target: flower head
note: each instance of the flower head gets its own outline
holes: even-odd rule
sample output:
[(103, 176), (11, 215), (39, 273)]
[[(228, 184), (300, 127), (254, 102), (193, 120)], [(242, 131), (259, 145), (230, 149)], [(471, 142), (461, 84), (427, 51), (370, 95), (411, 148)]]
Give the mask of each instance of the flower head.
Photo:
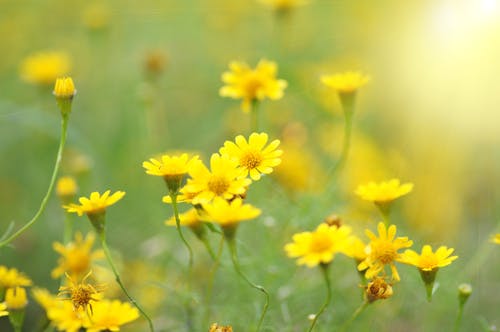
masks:
[(36, 84), (47, 85), (54, 84), (57, 78), (68, 74), (71, 68), (71, 62), (69, 56), (63, 52), (41, 52), (29, 56), (23, 60), (20, 71), (22, 79), (30, 83)]
[(262, 174), (270, 174), (273, 170), (273, 168), (281, 163), (282, 150), (276, 150), (280, 143), (280, 140), (275, 140), (266, 146), (268, 139), (268, 135), (265, 133), (252, 133), (249, 137), (248, 142), (241, 134), (235, 138), (235, 142), (226, 141), (220, 151), (220, 155), (226, 155), (237, 160), (240, 168), (244, 170), (245, 177), (249, 174), (253, 181), (259, 180)]
[(237, 224), (242, 221), (254, 219), (261, 214), (261, 210), (249, 204), (243, 204), (242, 198), (236, 198), (229, 202), (220, 197), (215, 197), (211, 204), (203, 204), (203, 208), (206, 213), (206, 219), (222, 226), (231, 226)]
[(195, 205), (208, 203), (215, 197), (221, 197), (228, 200), (238, 195), (242, 195), (246, 192), (246, 188), (250, 185), (251, 180), (242, 177), (242, 171), (238, 166), (237, 162), (231, 159), (227, 156), (221, 156), (218, 154), (213, 154), (210, 160), (210, 169), (209, 171), (203, 163), (198, 163), (193, 166), (189, 173), (191, 177), (181, 191), (184, 194), (193, 196), (191, 203)]
[(416, 252), (412, 250), (407, 250), (401, 255), (400, 262), (416, 266), (419, 269), (425, 271), (431, 271), (451, 264), (459, 256), (450, 256), (454, 250), (453, 248), (447, 248), (446, 246), (442, 246), (437, 249), (435, 253), (432, 252), (432, 247), (429, 245), (423, 245), (422, 251), (420, 255)]
[(302, 6), (308, 4), (309, 1), (305, 0), (260, 0), (260, 2), (272, 8), (277, 11), (282, 12), (286, 12), (292, 9), (292, 8)]
[(139, 311), (129, 303), (124, 303), (117, 300), (109, 301), (111, 300), (102, 300), (94, 304), (94, 311), (91, 319), (86, 323), (87, 332), (112, 331), (119, 331), (121, 326), (136, 320), (139, 316)]
[(397, 250), (410, 247), (414, 243), (406, 237), (401, 237), (395, 238), (396, 232), (396, 226), (392, 225), (387, 229), (383, 222), (378, 223), (378, 237), (369, 230), (366, 230), (366, 234), (370, 240), (367, 250), (367, 256), (365, 260), (358, 265), (358, 270), (362, 271), (366, 269), (365, 276), (370, 279), (376, 276), (384, 269), (385, 265), (390, 265), (393, 279), (399, 282), (400, 278), (394, 263), (401, 260), (401, 255)]
[(358, 186), (355, 192), (358, 196), (365, 200), (373, 202), (377, 204), (383, 204), (388, 203), (394, 200), (411, 192), (413, 188), (413, 184), (409, 183), (401, 184), (399, 179), (392, 179), (391, 180), (379, 183), (371, 182), (367, 184)]
[(369, 303), (373, 302), (380, 299), (386, 299), (392, 296), (393, 292), (392, 285), (386, 282), (384, 278), (380, 277), (376, 277), (368, 283), (365, 289), (365, 296)]
[(52, 278), (58, 278), (67, 272), (73, 279), (81, 279), (92, 268), (92, 262), (104, 257), (104, 254), (102, 250), (91, 251), (96, 237), (91, 233), (87, 234), (84, 240), (82, 233), (78, 232), (75, 235), (75, 240), (65, 245), (55, 241), (53, 245), (54, 250), (62, 256), (58, 260), (58, 265), (51, 273)]
[(56, 184), (56, 191), (57, 195), (62, 199), (60, 200), (66, 201), (67, 199), (71, 199), (76, 193), (78, 189), (76, 182), (74, 178), (70, 176), (64, 176), (60, 178), (59, 178)]
[(77, 213), (80, 217), (84, 214), (91, 215), (104, 213), (107, 207), (112, 205), (121, 199), (122, 199), (126, 192), (118, 191), (111, 195), (110, 196), (111, 191), (109, 189), (101, 195), (99, 192), (92, 192), (89, 198), (85, 197), (80, 197), (79, 199), (80, 205), (76, 204), (71, 204), (62, 206), (69, 212)]
[(95, 302), (99, 300), (96, 295), (102, 291), (102, 286), (95, 286), (86, 283), (86, 281), (93, 271), (90, 271), (82, 280), (80, 283), (76, 283), (67, 273), (66, 275), (69, 282), (69, 286), (62, 286), (59, 288), (59, 292), (58, 296), (70, 295), (62, 299), (66, 300), (70, 300), (72, 302), (73, 308), (76, 312), (77, 311), (82, 308), (85, 312), (89, 308), (91, 314), (93, 311), (91, 300)]
[[(196, 208), (192, 208), (187, 211), (187, 212), (179, 214), (180, 224), (180, 225), (184, 226), (188, 226), (190, 227), (199, 225), (202, 221), (198, 212)], [(171, 226), (176, 226), (176, 223), (175, 216), (172, 216), (171, 218), (166, 221), (165, 222), (166, 225)]]
[(366, 248), (367, 246), (361, 239), (356, 236), (351, 236), (350, 242), (348, 246), (347, 245), (346, 255), (353, 258), (359, 263), (363, 261), (367, 258)]
[(5, 295), (5, 302), (9, 310), (18, 310), (23, 309), (27, 306), (28, 302), (25, 288), (21, 287), (15, 287), (13, 288), (8, 288)]
[(282, 98), (284, 94), (284, 90), (287, 86), (287, 82), (276, 78), (277, 67), (276, 63), (264, 59), (260, 60), (255, 69), (251, 69), (246, 63), (242, 62), (234, 61), (229, 64), (230, 71), (224, 72), (222, 76), (222, 80), (226, 85), (222, 87), (219, 91), (220, 96), (225, 97), (229, 97), (235, 99), (243, 99), (241, 107), (244, 112), (249, 112), (253, 102), (257, 101), (261, 101), (267, 98), (273, 100), (277, 100)]
[(336, 253), (346, 253), (349, 242), (349, 236), (351, 232), (351, 228), (344, 225), (340, 227), (334, 226), (330, 226), (322, 222), (313, 232), (303, 232), (293, 235), (293, 242), (286, 244), (284, 248), (288, 256), (293, 258), (298, 257), (297, 265), (306, 265), (309, 267), (313, 267), (319, 264), (328, 264), (333, 260)]
[(321, 82), (325, 85), (335, 90), (341, 94), (350, 94), (356, 92), (360, 88), (367, 84), (370, 80), (370, 77), (359, 72), (348, 71), (344, 73), (329, 75), (325, 75), (321, 76)]
[(71, 77), (60, 77), (62, 78), (57, 78), (53, 92), (54, 96), (56, 96), (56, 98), (67, 99), (72, 99), (76, 93), (76, 90), (73, 81)]
[(493, 243), (498, 244), (500, 245), (500, 233), (498, 233), (492, 236), (490, 241)]
[(0, 289), (4, 288), (4, 289), (8, 288), (23, 287), (32, 286), (32, 281), (22, 273), (17, 270), (18, 269), (12, 268), (10, 269), (4, 266), (0, 265)]
[(217, 323), (214, 323), (210, 326), (209, 331), (210, 332), (233, 332), (232, 326), (229, 325), (227, 326), (218, 325)]

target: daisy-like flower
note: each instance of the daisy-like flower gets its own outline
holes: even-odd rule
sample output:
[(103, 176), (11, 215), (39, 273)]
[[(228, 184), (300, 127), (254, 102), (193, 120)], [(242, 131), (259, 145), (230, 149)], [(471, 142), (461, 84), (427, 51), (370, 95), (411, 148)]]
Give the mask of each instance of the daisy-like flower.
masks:
[(376, 277), (371, 281), (369, 282), (365, 289), (365, 295), (368, 302), (371, 303), (377, 300), (382, 299), (386, 299), (392, 296), (393, 292), (392, 285), (386, 282), (384, 278), (380, 277)]
[(206, 219), (210, 221), (218, 224), (224, 227), (230, 227), (235, 225), (242, 221), (254, 219), (261, 214), (261, 210), (249, 204), (243, 204), (242, 198), (236, 198), (229, 202), (220, 197), (216, 197), (211, 204), (204, 204), (203, 207), (206, 213)]
[(53, 249), (62, 256), (58, 259), (58, 265), (51, 273), (52, 278), (58, 278), (67, 272), (73, 279), (80, 280), (90, 269), (91, 271), (93, 261), (103, 258), (104, 254), (102, 250), (91, 251), (96, 237), (91, 233), (87, 234), (84, 240), (82, 233), (78, 232), (75, 235), (75, 240), (65, 245), (58, 242), (53, 242)]
[(108, 206), (110, 206), (114, 204), (121, 199), (122, 199), (126, 192), (118, 191), (110, 195), (111, 191), (109, 189), (101, 195), (99, 192), (92, 192), (89, 198), (85, 197), (80, 197), (79, 199), (80, 205), (72, 203), (72, 204), (62, 206), (69, 212), (77, 213), (80, 217), (84, 214), (91, 215), (103, 214)]
[(340, 94), (352, 94), (365, 85), (370, 81), (370, 77), (359, 72), (348, 71), (348, 72), (330, 75), (325, 75), (321, 76), (321, 82), (328, 87), (334, 89)]
[(401, 254), (397, 251), (403, 248), (408, 248), (412, 246), (413, 242), (406, 237), (401, 237), (395, 238), (397, 229), (395, 225), (390, 225), (388, 230), (382, 221), (378, 225), (378, 237), (368, 229), (365, 232), (370, 240), (367, 249), (367, 256), (365, 260), (358, 265), (358, 270), (361, 271), (366, 269), (365, 277), (369, 279), (373, 278), (384, 270), (385, 265), (390, 265), (393, 280), (399, 281), (400, 279), (398, 272), (395, 265), (395, 261), (401, 261)]
[(243, 171), (238, 167), (238, 163), (227, 156), (221, 156), (218, 154), (212, 154), (210, 161), (210, 170), (202, 163), (198, 163), (193, 166), (189, 173), (191, 177), (187, 182), (181, 192), (187, 195), (194, 195), (191, 202), (193, 205), (200, 204), (205, 204), (210, 202), (215, 197), (221, 197), (227, 200), (231, 199), (236, 196), (244, 194), (247, 188), (250, 184), (251, 180), (243, 177)]
[(23, 60), (20, 70), (22, 79), (30, 83), (44, 85), (53, 85), (57, 78), (68, 74), (71, 69), (71, 64), (70, 57), (65, 52), (41, 52), (29, 56)]
[(235, 142), (226, 141), (220, 151), (220, 155), (226, 155), (237, 160), (240, 168), (244, 170), (244, 176), (250, 175), (251, 179), (255, 181), (259, 180), (262, 174), (269, 174), (273, 171), (273, 167), (275, 167), (281, 163), (282, 150), (277, 149), (280, 143), (280, 140), (275, 140), (266, 146), (268, 139), (268, 135), (265, 133), (252, 133), (249, 137), (247, 142), (244, 136), (239, 135), (235, 138)]
[(112, 331), (119, 331), (121, 326), (136, 320), (139, 316), (139, 311), (134, 307), (128, 303), (124, 303), (117, 300), (109, 301), (111, 300), (102, 300), (94, 304), (94, 312), (91, 319), (86, 325), (87, 332)]
[(81, 309), (87, 313), (87, 308), (90, 309), (90, 313), (93, 313), (92, 301), (97, 302), (98, 300), (97, 295), (103, 290), (103, 286), (100, 285), (94, 286), (90, 284), (86, 283), (86, 281), (91, 275), (92, 271), (90, 271), (82, 280), (80, 283), (76, 283), (67, 273), (66, 276), (69, 282), (69, 286), (62, 286), (59, 288), (59, 292), (58, 296), (62, 296), (69, 295), (69, 297), (63, 297), (62, 299), (71, 301), (74, 310), (77, 311)]
[(3, 289), (19, 287), (24, 287), (31, 286), (32, 282), (29, 278), (22, 273), (17, 270), (18, 269), (12, 268), (10, 269), (4, 266), (0, 265), (0, 290)]
[(492, 236), (490, 241), (493, 243), (498, 244), (500, 245), (500, 233), (498, 233)]
[(412, 183), (401, 184), (399, 179), (391, 179), (391, 180), (382, 182), (380, 183), (370, 182), (367, 184), (358, 186), (355, 192), (358, 196), (365, 200), (373, 202), (377, 204), (385, 204), (391, 202), (396, 199), (407, 194), (412, 191), (413, 187)]
[(277, 67), (276, 63), (263, 59), (260, 60), (255, 69), (251, 69), (246, 63), (242, 62), (234, 61), (229, 64), (230, 71), (224, 72), (222, 76), (222, 80), (226, 85), (222, 87), (219, 91), (220, 96), (225, 97), (229, 97), (235, 99), (243, 99), (241, 107), (244, 112), (249, 112), (251, 108), (251, 104), (256, 101), (261, 101), (267, 98), (274, 100), (278, 100), (282, 98), (284, 94), (284, 90), (287, 86), (287, 81), (276, 78)]
[(53, 92), (54, 96), (56, 96), (56, 98), (67, 99), (72, 99), (76, 93), (76, 89), (75, 88), (74, 83), (71, 77), (62, 77), (56, 79), (55, 86)]
[[(189, 227), (198, 238), (202, 239), (206, 231), (202, 224), (202, 218), (199, 212), (196, 208), (192, 208), (184, 213), (179, 214), (180, 226), (185, 226)], [(164, 222), (168, 226), (176, 226), (176, 221), (175, 216), (173, 216)]]
[(5, 303), (9, 311), (15, 310), (19, 310), (23, 309), (27, 306), (28, 302), (25, 288), (21, 287), (16, 287), (12, 288), (8, 288), (5, 294)]
[(335, 226), (330, 226), (322, 222), (313, 232), (303, 232), (293, 235), (293, 242), (286, 244), (284, 248), (288, 256), (294, 258), (298, 258), (297, 265), (305, 265), (311, 268), (320, 264), (327, 265), (333, 260), (336, 253), (346, 253), (349, 245), (350, 239), (351, 228), (344, 225), (339, 227)]

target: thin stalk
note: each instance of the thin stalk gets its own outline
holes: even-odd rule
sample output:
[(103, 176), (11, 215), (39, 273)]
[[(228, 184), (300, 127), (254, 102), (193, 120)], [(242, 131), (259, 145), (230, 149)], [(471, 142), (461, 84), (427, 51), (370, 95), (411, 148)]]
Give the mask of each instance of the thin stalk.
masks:
[(129, 294), (122, 282), (118, 272), (113, 262), (111, 254), (107, 245), (106, 239), (105, 232), (101, 232), (100, 235), (101, 244), (107, 260), (115, 276), (115, 280), (119, 285), (123, 292), (134, 306), (138, 309), (141, 314), (147, 321), (151, 332), (154, 332), (153, 324), (149, 316), (145, 312), (142, 308)]
[(63, 242), (65, 245), (71, 242), (73, 231), (73, 220), (72, 222), (70, 213), (66, 212), (65, 211), (64, 227)]
[(460, 305), (459, 308), (457, 316), (455, 321), (454, 328), (453, 332), (458, 332), (460, 330), (461, 320), (462, 322), (463, 311), (464, 305)]
[(193, 262), (193, 252), (191, 247), (185, 238), (182, 232), (180, 225), (180, 219), (177, 204), (177, 194), (174, 194), (170, 193), (170, 195), (172, 202), (172, 206), (176, 222), (176, 228), (179, 235), (184, 244), (188, 250), (189, 252), (189, 263), (188, 268), (190, 272), (192, 270)]
[(207, 251), (212, 259), (212, 260), (216, 261), (218, 258), (211, 247), (207, 237), (206, 238), (206, 234), (205, 236), (201, 237), (201, 240), (207, 250)]
[(351, 110), (345, 110), (344, 113), (345, 123), (343, 143), (342, 149), (340, 157), (329, 173), (328, 180), (334, 178), (337, 174), (344, 166), (347, 160), (349, 153), (351, 144), (352, 120), (353, 114)]
[(321, 265), (321, 268), (327, 289), (327, 293), (326, 298), (324, 303), (320, 309), (315, 315), (313, 320), (308, 330), (308, 332), (312, 331), (318, 319), (324, 311), (329, 304), (331, 300), (331, 285), (330, 280), (328, 274), (328, 266), (330, 265)]
[(251, 127), (253, 132), (258, 132), (259, 130), (259, 109), (258, 104), (260, 103), (256, 100), (253, 100), (251, 103), (251, 111), (250, 109), (251, 117)]
[(22, 227), (16, 232), (4, 240), (0, 242), (0, 248), (8, 244), (15, 239), (33, 225), (44, 211), (48, 202), (50, 196), (52, 192), (59, 170), (63, 152), (66, 141), (67, 133), (67, 129), (69, 117), (69, 114), (67, 114), (62, 116), (61, 127), (61, 134), (59, 146), (56, 159), (49, 186), (45, 195), (42, 201), (38, 210), (31, 220), (29, 221)]
[(248, 283), (251, 287), (260, 291), (265, 295), (265, 302), (262, 313), (258, 322), (256, 332), (260, 331), (260, 329), (269, 306), (269, 294), (264, 287), (251, 282), (248, 278), (241, 270), (237, 256), (236, 245), (234, 238), (230, 238), (232, 239), (228, 239), (228, 245), (231, 252), (231, 257), (234, 268), (238, 275)]
[(356, 310), (348, 320), (343, 324), (339, 330), (339, 332), (344, 332), (350, 325), (360, 314), (369, 304), (369, 302), (368, 301), (364, 301)]
[(214, 262), (211, 269), (210, 269), (207, 287), (206, 298), (205, 303), (206, 301), (206, 317), (205, 321), (209, 324), (210, 312), (211, 304), (210, 306), (210, 301), (211, 301), (214, 282), (214, 278), (217, 270), (220, 265), (220, 256), (221, 258), (224, 243), (224, 239), (225, 238), (221, 237), (219, 245), (217, 254), (215, 257)]

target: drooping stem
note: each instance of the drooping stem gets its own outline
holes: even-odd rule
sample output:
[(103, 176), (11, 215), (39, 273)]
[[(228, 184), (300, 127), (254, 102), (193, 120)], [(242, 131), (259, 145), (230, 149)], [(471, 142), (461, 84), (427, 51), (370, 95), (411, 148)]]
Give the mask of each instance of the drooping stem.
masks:
[(172, 206), (176, 222), (176, 228), (179, 235), (184, 244), (188, 250), (189, 254), (189, 259), (188, 268), (190, 272), (192, 270), (193, 262), (193, 252), (191, 247), (185, 238), (182, 232), (180, 225), (180, 219), (177, 204), (177, 194), (173, 193), (170, 193), (171, 200), (172, 202)]
[(322, 264), (321, 267), (322, 272), (325, 282), (327, 288), (327, 292), (325, 301), (320, 309), (314, 317), (308, 330), (308, 332), (312, 331), (318, 319), (324, 311), (329, 304), (331, 300), (331, 285), (330, 280), (328, 274), (328, 266), (330, 265), (326, 265)]
[(69, 120), (69, 114), (65, 114), (67, 115), (62, 115), (61, 128), (61, 134), (59, 146), (56, 159), (49, 186), (45, 195), (42, 201), (38, 210), (31, 220), (29, 221), (22, 227), (16, 232), (4, 240), (0, 242), (0, 248), (8, 244), (15, 239), (33, 225), (39, 218), (45, 209), (53, 189), (59, 170), (62, 158), (64, 147), (66, 142), (67, 132), (67, 128)]
[(238, 275), (250, 285), (251, 287), (256, 289), (261, 292), (265, 295), (265, 302), (256, 330), (256, 332), (260, 331), (260, 329), (269, 306), (269, 294), (263, 286), (256, 284), (249, 280), (247, 276), (242, 272), (239, 263), (237, 255), (236, 244), (234, 238), (228, 238), (226, 237), (229, 248), (231, 253), (231, 257), (234, 268)]
[(115, 276), (115, 280), (119, 285), (123, 292), (133, 305), (138, 309), (141, 314), (147, 321), (151, 332), (154, 332), (154, 329), (152, 321), (142, 308), (129, 294), (122, 282), (119, 274), (115, 266), (109, 249), (107, 245), (105, 233), (104, 231), (99, 233), (101, 244), (107, 260)]
[(361, 313), (369, 304), (369, 302), (368, 301), (364, 301), (356, 310), (347, 321), (343, 324), (339, 330), (339, 332), (343, 332), (347, 330), (347, 329), (350, 325)]

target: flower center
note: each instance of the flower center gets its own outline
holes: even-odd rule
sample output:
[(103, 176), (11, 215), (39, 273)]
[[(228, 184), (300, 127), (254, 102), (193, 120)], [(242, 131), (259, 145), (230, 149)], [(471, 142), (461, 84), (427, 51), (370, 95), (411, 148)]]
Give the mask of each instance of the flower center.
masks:
[(245, 83), (245, 91), (249, 99), (255, 99), (257, 94), (257, 90), (262, 86), (261, 80), (259, 79), (258, 75), (254, 74), (251, 74)]
[(208, 182), (208, 189), (213, 192), (218, 196), (222, 195), (228, 189), (230, 184), (229, 183), (225, 177), (221, 176), (212, 176)]
[(388, 264), (392, 262), (396, 259), (397, 255), (397, 253), (392, 243), (388, 242), (383, 242), (376, 245), (374, 254), (383, 265)]
[(245, 168), (250, 170), (259, 167), (262, 162), (262, 154), (257, 151), (253, 150), (249, 150), (244, 153), (240, 159), (240, 164)]
[(75, 309), (77, 309), (81, 307), (84, 308), (88, 305), (89, 305), (91, 300), (96, 300), (91, 296), (95, 293), (95, 291), (91, 286), (82, 284), (75, 287), (72, 291), (71, 296), (71, 300)]
[(438, 266), (438, 262), (439, 264), (437, 257), (434, 255), (430, 255), (428, 256), (421, 256), (419, 264), (419, 268), (426, 269), (432, 269)]
[(313, 234), (312, 237), (310, 244), (310, 248), (311, 252), (320, 253), (329, 250), (332, 246), (333, 245), (332, 241), (329, 236), (325, 234), (320, 233), (318, 234)]

